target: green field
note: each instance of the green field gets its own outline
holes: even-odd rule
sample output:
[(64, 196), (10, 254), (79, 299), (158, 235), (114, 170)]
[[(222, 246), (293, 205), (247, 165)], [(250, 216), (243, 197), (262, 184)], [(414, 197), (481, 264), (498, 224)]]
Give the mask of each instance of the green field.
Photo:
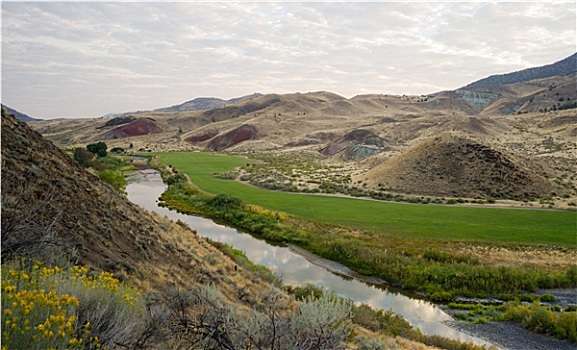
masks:
[(171, 165), (178, 170), (187, 174), (196, 185), (203, 190), (215, 194), (224, 193), (240, 198), (245, 202), (284, 212), (310, 220), (346, 226), (381, 233), (402, 235), (407, 237), (488, 242), (559, 245), (573, 247), (577, 245), (577, 213), (567, 211), (481, 208), (392, 203), (350, 198), (277, 192), (257, 188), (232, 181), (219, 179), (212, 176), (213, 173), (230, 171), (249, 162), (245, 158), (206, 153), (173, 152), (157, 154), (162, 163)]

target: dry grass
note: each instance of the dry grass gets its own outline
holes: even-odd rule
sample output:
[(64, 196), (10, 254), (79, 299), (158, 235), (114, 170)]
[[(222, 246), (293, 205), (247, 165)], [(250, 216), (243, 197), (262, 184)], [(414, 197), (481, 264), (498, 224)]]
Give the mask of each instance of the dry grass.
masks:
[(459, 247), (455, 247), (455, 252), (467, 256), (477, 257), (481, 263), (499, 266), (511, 266), (542, 267), (558, 269), (564, 269), (573, 266), (577, 260), (577, 250), (571, 249), (552, 247), (534, 247), (522, 246), (518, 247), (490, 246), (463, 245)]

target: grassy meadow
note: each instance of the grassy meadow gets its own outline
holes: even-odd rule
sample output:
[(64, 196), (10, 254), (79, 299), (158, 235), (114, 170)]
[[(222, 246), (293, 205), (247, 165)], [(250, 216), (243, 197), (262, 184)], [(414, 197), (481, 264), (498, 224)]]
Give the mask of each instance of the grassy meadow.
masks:
[(176, 169), (187, 174), (197, 187), (207, 192), (215, 194), (225, 193), (233, 197), (241, 198), (243, 201), (304, 218), (308, 220), (345, 226), (379, 233), (400, 235), (404, 237), (435, 239), (503, 243), (556, 245), (573, 247), (577, 242), (577, 213), (565, 211), (488, 208), (393, 203), (351, 198), (290, 193), (265, 190), (233, 181), (218, 179), (211, 175), (215, 173), (230, 171), (249, 162), (246, 158), (210, 153), (173, 152), (157, 154), (161, 163), (172, 165)]

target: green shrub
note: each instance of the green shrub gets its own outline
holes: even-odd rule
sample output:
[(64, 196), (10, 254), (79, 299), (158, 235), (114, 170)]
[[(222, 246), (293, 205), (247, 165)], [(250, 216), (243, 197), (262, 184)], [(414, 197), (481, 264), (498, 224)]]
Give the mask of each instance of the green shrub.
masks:
[(207, 201), (207, 205), (215, 209), (220, 210), (230, 210), (237, 209), (241, 206), (242, 202), (240, 199), (232, 197), (227, 194), (218, 194)]
[(86, 147), (87, 150), (92, 153), (98, 156), (99, 157), (105, 157), (107, 154), (107, 147), (106, 143), (102, 142), (98, 142), (96, 143), (88, 144)]
[(541, 306), (533, 305), (530, 312), (529, 317), (526, 318), (522, 324), (526, 328), (531, 331), (538, 333), (550, 334), (554, 333), (555, 329), (555, 317), (552, 312)]
[(530, 312), (529, 307), (520, 305), (521, 304), (515, 303), (507, 305), (507, 309), (504, 314), (504, 319), (506, 320), (513, 321), (518, 323), (522, 323), (525, 319), (529, 317)]
[(557, 300), (555, 296), (550, 294), (543, 294), (545, 295), (540, 295), (539, 298), (541, 302), (555, 302)]
[(430, 296), (430, 299), (435, 302), (447, 302), (452, 300), (453, 299), (453, 295), (451, 292), (439, 291), (434, 293)]
[(312, 284), (307, 284), (303, 286), (295, 286), (297, 287), (290, 286), (286, 289), (288, 293), (294, 295), (295, 299), (301, 301), (306, 300), (304, 299), (311, 298), (316, 299), (321, 298), (324, 294), (324, 290), (320, 287), (318, 287)]
[(168, 185), (171, 185), (179, 183), (186, 183), (187, 177), (182, 173), (176, 173), (174, 174), (169, 176), (165, 181)]
[(125, 152), (125, 149), (121, 147), (115, 147), (110, 150), (111, 153), (115, 153), (120, 154)]
[(466, 320), (468, 319), (468, 315), (465, 313), (459, 312), (454, 314), (454, 318), (460, 320)]
[(558, 317), (555, 327), (555, 334), (558, 338), (563, 339), (568, 339), (570, 342), (577, 343), (577, 312), (573, 311), (574, 312), (567, 312), (561, 313)]
[(410, 337), (414, 335), (414, 328), (405, 319), (391, 311), (376, 310), (364, 304), (353, 307), (353, 320), (355, 323), (373, 331), (382, 333), (391, 336), (397, 336)]
[(357, 345), (359, 350), (384, 350), (389, 349), (387, 345), (377, 338), (371, 338), (360, 336), (361, 337), (357, 337), (355, 341)]
[(121, 193), (125, 193), (126, 185), (127, 187), (127, 182), (122, 173), (118, 171), (110, 170), (107, 169), (99, 173), (99, 179), (109, 184), (117, 191)]
[(473, 322), (476, 324), (485, 324), (487, 323), (487, 319), (484, 317), (480, 317), (478, 318)]
[(506, 304), (506, 310), (502, 317), (503, 320), (513, 321), (519, 323), (524, 327), (533, 332), (547, 334), (555, 336), (561, 339), (567, 339), (572, 342), (577, 342), (577, 312), (574, 311), (556, 312), (547, 307), (541, 306), (537, 301), (529, 306), (521, 306), (518, 302)]
[(94, 154), (83, 148), (79, 147), (73, 149), (73, 159), (77, 162), (83, 167), (86, 168), (92, 166), (93, 161), (94, 157)]

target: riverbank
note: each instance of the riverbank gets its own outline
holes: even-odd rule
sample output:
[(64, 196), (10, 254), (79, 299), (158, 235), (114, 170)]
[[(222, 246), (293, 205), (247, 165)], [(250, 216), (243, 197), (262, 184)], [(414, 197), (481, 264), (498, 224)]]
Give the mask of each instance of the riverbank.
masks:
[[(311, 262), (313, 255), (308, 253), (308, 258), (296, 253), (294, 249), (269, 244), (263, 240), (216, 223), (206, 218), (184, 214), (158, 206), (157, 199), (166, 188), (158, 173), (146, 171), (132, 176), (128, 190), (129, 199), (135, 203), (170, 219), (184, 223), (196, 230), (198, 235), (229, 245), (245, 253), (246, 257), (255, 264), (264, 265), (274, 272), (286, 285), (297, 286), (313, 285), (324, 288), (360, 304), (365, 304), (377, 310), (391, 311), (401, 316), (416, 328), (420, 328), (423, 334), (445, 337), (449, 339), (481, 345), (489, 345), (481, 339), (473, 337), (453, 329), (444, 323), (449, 317), (443, 310), (432, 304), (419, 299), (412, 298), (387, 288), (378, 288), (374, 286), (382, 281), (372, 280), (363, 282), (354, 278), (356, 273), (339, 264), (324, 260), (325, 264), (315, 264)], [(326, 265), (331, 265), (330, 269), (325, 268)], [(470, 345), (469, 349), (476, 348)]]
[[(575, 350), (575, 345), (565, 340), (559, 340), (552, 337), (532, 333), (522, 327), (518, 324), (510, 322), (488, 322), (484, 324), (479, 324), (454, 320), (444, 321), (450, 327), (456, 330), (470, 335), (473, 337), (481, 339), (503, 350)], [(377, 278), (361, 275), (351, 270), (342, 264), (319, 257), (301, 248), (294, 246), (290, 246), (291, 250), (304, 257), (310, 262), (314, 264), (322, 267), (336, 274), (357, 279), (366, 283), (380, 286), (385, 285), (385, 281)], [(543, 290), (538, 294), (550, 294), (555, 296), (557, 300), (556, 305), (565, 306), (575, 304), (577, 295), (577, 289), (556, 289), (554, 290)], [(445, 312), (451, 316), (456, 312), (446, 307), (441, 307)]]
[[(230, 220), (234, 220), (232, 224), (255, 234), (260, 237), (287, 244), (298, 244), (310, 248), (318, 248), (321, 252), (330, 253), (326, 264), (340, 275), (354, 279), (352, 268), (359, 271), (367, 272), (366, 275), (386, 275), (372, 273), (366, 269), (367, 258), (374, 258), (376, 253), (383, 254), (382, 259), (372, 259), (380, 267), (386, 266), (390, 267), (403, 268), (405, 260), (419, 258), (402, 253), (396, 264), (387, 264), (387, 257), (393, 257), (395, 252), (384, 249), (370, 251), (375, 254), (364, 254), (357, 250), (368, 246), (350, 243), (357, 243), (361, 236), (350, 230), (335, 230), (332, 226), (330, 232), (324, 232), (324, 227), (300, 221), (296, 222), (298, 231), (289, 230), (289, 226), (295, 222), (289, 222), (287, 226), (282, 224), (278, 216), (257, 215), (254, 211), (243, 211), (242, 201), (226, 195), (220, 195), (210, 199), (194, 198), (188, 196), (182, 197), (186, 188), (181, 191), (171, 191), (176, 183), (172, 182), (170, 199), (175, 201), (177, 209), (181, 200), (183, 204), (192, 205), (201, 212), (208, 212), (218, 218), (224, 220), (230, 224)], [(423, 284), (417, 284), (418, 280), (426, 280), (430, 284), (436, 281), (434, 278), (444, 277), (442, 283), (444, 288), (447, 283), (462, 283), (466, 282), (483, 283), (479, 288), (466, 288), (469, 292), (473, 290), (478, 291), (488, 287), (487, 283), (500, 283), (507, 288), (523, 289), (527, 290), (533, 288), (523, 288), (518, 284), (526, 277), (514, 269), (501, 267), (494, 271), (497, 275), (493, 278), (479, 278), (484, 274), (475, 273), (475, 280), (469, 280), (467, 272), (485, 272), (488, 268), (491, 273), (490, 267), (476, 264), (464, 264), (458, 261), (452, 261), (454, 257), (441, 255), (434, 251), (425, 251), (426, 264), (408, 265), (402, 270), (404, 279), (403, 288), (408, 282), (414, 282), (414, 290), (423, 289)], [(348, 268), (334, 264), (331, 260), (341, 260), (345, 258), (363, 264), (360, 270), (354, 263)], [(430, 291), (431, 288), (425, 288), (431, 300), (435, 300), (438, 294), (444, 298), (452, 298), (451, 293)], [(448, 267), (459, 267), (458, 275), (447, 273)], [(324, 237), (328, 239), (326, 244), (312, 244)], [(449, 278), (449, 275), (460, 276), (460, 278)], [(223, 206), (224, 202), (235, 204)], [(310, 231), (314, 233), (314, 237), (309, 236)], [(497, 290), (509, 291), (509, 289), (498, 289)], [(550, 271), (547, 276), (551, 278)], [(378, 280), (378, 285), (383, 280)], [(375, 241), (371, 240), (373, 246)], [(375, 284), (375, 282), (364, 281)], [(315, 249), (310, 249), (316, 253)]]

